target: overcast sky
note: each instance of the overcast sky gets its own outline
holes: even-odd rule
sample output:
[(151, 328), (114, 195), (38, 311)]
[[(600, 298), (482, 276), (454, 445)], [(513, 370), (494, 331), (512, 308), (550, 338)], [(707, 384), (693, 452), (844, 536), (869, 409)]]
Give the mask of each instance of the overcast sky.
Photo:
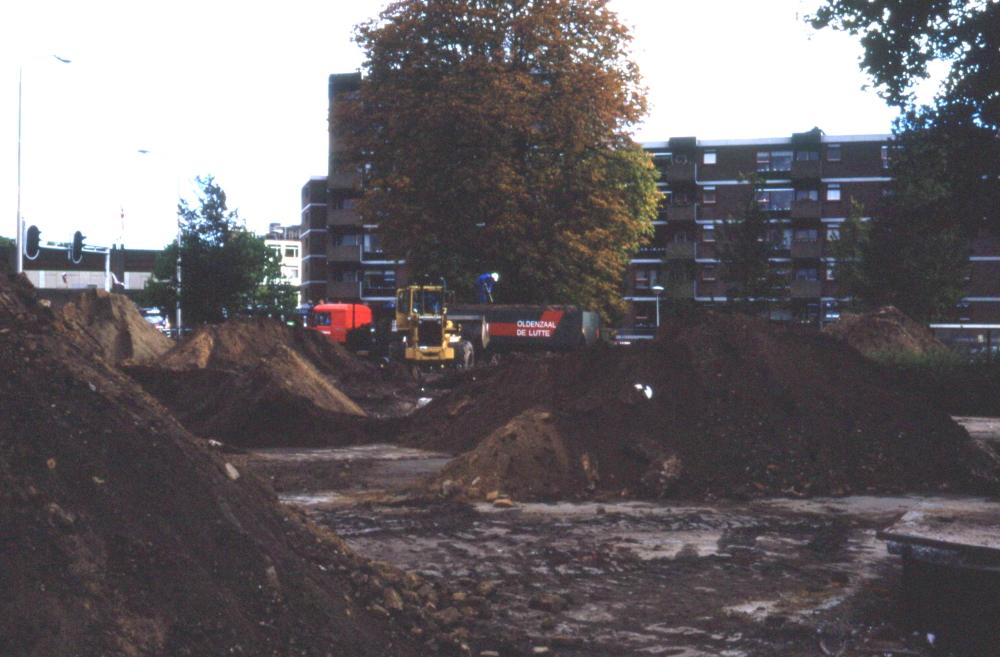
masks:
[[(363, 55), (351, 39), (354, 25), (377, 14), (386, 3), (378, 0), (289, 1), (269, 4), (180, 0), (168, 3), (56, 0), (48, 2), (17, 1), (6, 9), (0, 38), (0, 235), (14, 235), (17, 203), (18, 74), (23, 63), (21, 206), (27, 225), (39, 225), (44, 240), (65, 241), (79, 228), (92, 244), (110, 246), (121, 234), (120, 208), (125, 208), (125, 245), (135, 248), (161, 248), (176, 235), (176, 192), (190, 196), (196, 174), (213, 174), (250, 228), (262, 233), (270, 222), (299, 223), (301, 186), (312, 176), (326, 175), (328, 74), (353, 71), (363, 64)], [(859, 45), (848, 36), (830, 32), (814, 33), (796, 16), (813, 8), (816, 0), (682, 0), (611, 0), (623, 21), (635, 27), (635, 55), (649, 89), (652, 111), (635, 135), (642, 142), (691, 135), (706, 139), (782, 136), (819, 126), (829, 134), (889, 133), (894, 114), (872, 91), (862, 91), (865, 80), (858, 70)], [(51, 54), (73, 60), (61, 65)]]

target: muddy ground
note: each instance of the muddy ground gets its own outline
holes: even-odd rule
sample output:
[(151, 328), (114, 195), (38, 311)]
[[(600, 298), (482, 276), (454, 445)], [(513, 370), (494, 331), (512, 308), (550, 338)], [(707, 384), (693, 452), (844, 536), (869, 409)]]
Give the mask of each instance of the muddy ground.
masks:
[(414, 494), (414, 485), (449, 462), (449, 456), (379, 445), (340, 449), (259, 451), (237, 459), (269, 480), (286, 503), (297, 505), (360, 552), (436, 580), (447, 580), (480, 592), (491, 601), (471, 624), (473, 654), (586, 656), (637, 655), (699, 656), (704, 655), (936, 655), (925, 634), (906, 627), (899, 608), (900, 562), (874, 534), (928, 497), (909, 496), (680, 504), (627, 501), (597, 503), (519, 504), (507, 509), (486, 503), (461, 504)]

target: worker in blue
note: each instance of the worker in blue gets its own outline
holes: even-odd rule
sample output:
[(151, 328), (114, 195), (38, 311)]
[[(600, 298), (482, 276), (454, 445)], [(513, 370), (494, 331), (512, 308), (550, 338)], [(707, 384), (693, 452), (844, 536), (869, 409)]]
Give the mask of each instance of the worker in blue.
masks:
[(481, 275), (476, 281), (477, 303), (493, 303), (492, 292), (492, 287), (494, 282), (498, 281), (499, 277), (498, 273), (494, 272)]

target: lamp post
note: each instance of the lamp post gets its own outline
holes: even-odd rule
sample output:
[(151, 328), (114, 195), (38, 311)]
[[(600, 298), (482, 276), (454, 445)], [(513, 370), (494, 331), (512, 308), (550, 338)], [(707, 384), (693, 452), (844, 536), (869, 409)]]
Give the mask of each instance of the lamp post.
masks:
[(22, 121), (22, 92), (23, 70), (24, 64), (35, 59), (46, 58), (50, 56), (62, 63), (69, 63), (72, 61), (55, 55), (42, 55), (22, 61), (19, 71), (19, 96), (18, 119), (18, 153), (17, 170), (18, 174), (17, 195), (17, 226), (15, 234), (16, 256), (16, 273), (19, 274), (23, 272), (23, 234), (21, 212), (21, 143)]
[(177, 300), (176, 315), (177, 337), (179, 341), (182, 336), (181, 283), (182, 259), (182, 225), (179, 211), (181, 198), (180, 193), (180, 186), (179, 167), (173, 159), (161, 153), (156, 152), (143, 149), (138, 149), (139, 154), (149, 154), (158, 155), (173, 162), (176, 170), (176, 190), (178, 206), (177, 225), (177, 241), (178, 247), (176, 265), (176, 273), (177, 285), (176, 292)]
[(656, 296), (656, 326), (659, 327), (660, 325), (660, 299), (661, 295), (664, 290), (664, 286), (656, 285), (651, 288)]

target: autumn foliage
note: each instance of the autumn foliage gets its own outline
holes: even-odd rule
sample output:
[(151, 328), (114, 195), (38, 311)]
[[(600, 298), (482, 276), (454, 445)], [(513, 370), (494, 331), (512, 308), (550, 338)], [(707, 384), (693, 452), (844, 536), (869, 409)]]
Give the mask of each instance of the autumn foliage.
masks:
[(366, 223), (379, 224), (388, 253), (407, 262), (414, 274), (446, 278), (450, 286), (468, 294), (478, 273), (498, 271), (502, 282), (493, 290), (501, 301), (577, 303), (612, 315), (621, 309), (621, 283), (631, 253), (648, 237), (656, 206), (655, 173), (649, 159), (631, 139), (628, 129), (646, 113), (645, 93), (636, 65), (629, 59), (630, 33), (603, 0), (402, 0), (389, 5), (379, 18), (358, 26), (355, 38), (368, 54), (361, 88), (342, 113), (345, 162), (362, 170), (364, 196), (358, 207)]

